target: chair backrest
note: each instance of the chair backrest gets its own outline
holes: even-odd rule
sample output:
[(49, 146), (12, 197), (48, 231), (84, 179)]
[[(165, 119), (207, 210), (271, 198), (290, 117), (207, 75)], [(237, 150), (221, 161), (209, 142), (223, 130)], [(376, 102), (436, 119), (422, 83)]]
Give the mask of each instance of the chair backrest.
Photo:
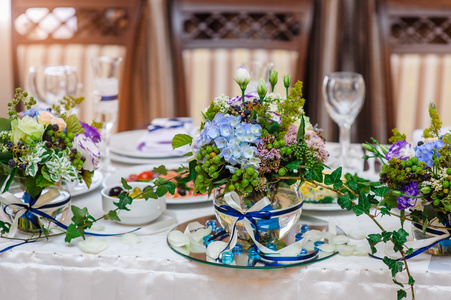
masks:
[[(202, 108), (221, 92), (228, 94), (233, 90), (238, 90), (238, 86), (232, 86), (236, 67), (252, 60), (262, 60), (273, 61), (278, 59), (285, 60), (287, 67), (284, 71), (292, 76), (292, 81), (303, 79), (306, 60), (306, 56), (313, 15), (313, 0), (283, 0), (279, 1), (263, 0), (168, 0), (168, 9), (170, 26), (174, 76), (174, 88), (176, 115), (185, 116), (195, 112), (199, 113), (198, 109), (192, 110), (196, 103)], [(193, 90), (202, 92), (207, 102), (194, 96)], [(284, 74), (275, 62), (275, 69), (279, 71), (279, 82)], [(194, 70), (197, 75), (188, 74)]]
[[(27, 87), (25, 80), (29, 66), (45, 64), (67, 64), (76, 66), (80, 82), (85, 83), (84, 96), (92, 90), (92, 71), (89, 62), (90, 58), (101, 55), (120, 56), (125, 57), (121, 73), (120, 98), (126, 99), (130, 97), (130, 85), (132, 73), (132, 60), (136, 44), (136, 34), (140, 19), (143, 4), (144, 0), (74, 0), (70, 1), (46, 0), (37, 1), (29, 0), (13, 0), (11, 4), (12, 51), (15, 86)], [(88, 119), (93, 117), (93, 106), (85, 102), (82, 108), (84, 118)], [(120, 112), (124, 113), (127, 108), (127, 103), (122, 101)]]
[(386, 111), (393, 111), (394, 126), (411, 137), (413, 130), (417, 128), (426, 128), (430, 123), (427, 108), (430, 102), (436, 103), (445, 125), (451, 125), (445, 116), (451, 113), (451, 88), (450, 84), (451, 80), (451, 2), (444, 0), (429, 1), (417, 0), (404, 1), (400, 0), (382, 0), (379, 7), (382, 43), (385, 71), (385, 79), (387, 106), (393, 108)]

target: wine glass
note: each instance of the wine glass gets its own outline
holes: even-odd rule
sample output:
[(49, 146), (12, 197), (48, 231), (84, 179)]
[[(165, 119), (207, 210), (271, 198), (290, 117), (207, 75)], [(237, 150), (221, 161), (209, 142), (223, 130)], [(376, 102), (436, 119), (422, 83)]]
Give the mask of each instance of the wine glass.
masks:
[(119, 107), (118, 98), (119, 89), (118, 70), (122, 57), (116, 57), (116, 58), (105, 56), (92, 58), (91, 62), (94, 70), (94, 98), (96, 102), (95, 107), (96, 120), (103, 122), (102, 134), (102, 138), (104, 145), (104, 154), (101, 162), (100, 169), (105, 172), (112, 172), (116, 169), (111, 165), (110, 152), (110, 140), (111, 132), (117, 120)]
[(48, 108), (55, 104), (64, 97), (68, 95), (76, 96), (79, 86), (75, 67), (66, 65), (45, 65), (41, 66), (30, 66), (28, 80), (31, 94), (35, 97), (38, 102), (38, 106)]
[(335, 72), (329, 74), (324, 77), (323, 86), (323, 95), (329, 116), (336, 122), (339, 127), (340, 158), (335, 162), (342, 166), (345, 171), (356, 171), (357, 164), (351, 164), (348, 152), (350, 145), (350, 129), (360, 111), (361, 111), (364, 102), (365, 88), (365, 84), (362, 75), (354, 72)]
[(270, 87), (269, 80), (269, 72), (273, 69), (274, 65), (274, 63), (270, 62), (267, 63), (262, 61), (254, 60), (249, 63), (245, 65), (249, 72), (251, 79), (249, 83), (246, 88), (245, 94), (249, 94), (257, 91), (258, 82), (261, 77), (265, 80), (268, 89), (270, 92), (269, 85)]

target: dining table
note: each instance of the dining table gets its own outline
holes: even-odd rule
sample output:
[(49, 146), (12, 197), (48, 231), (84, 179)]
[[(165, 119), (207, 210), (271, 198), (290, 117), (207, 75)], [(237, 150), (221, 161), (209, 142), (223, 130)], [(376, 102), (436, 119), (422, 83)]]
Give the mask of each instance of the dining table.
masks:
[[(173, 251), (167, 243), (167, 235), (175, 224), (151, 234), (140, 234), (139, 230), (132, 233), (141, 241), (137, 244), (125, 243), (122, 235), (95, 237), (108, 242), (108, 248), (97, 254), (84, 253), (77, 244), (83, 239), (79, 237), (66, 244), (63, 235), (57, 236), (18, 246), (0, 253), (0, 299), (132, 299), (136, 300), (145, 299), (302, 299), (396, 299), (396, 292), (399, 288), (393, 281), (389, 270), (382, 260), (368, 256), (352, 256), (334, 255), (327, 259), (300, 266), (290, 266), (270, 269), (232, 268), (223, 265), (193, 261)], [(416, 299), (444, 299), (449, 297), (451, 290), (449, 282), (451, 271), (451, 258), (444, 256), (435, 256), (423, 253), (408, 260), (409, 268), (416, 281), (415, 286)], [(346, 234), (379, 232), (377, 226), (365, 215), (358, 216), (345, 210), (304, 209), (301, 218), (315, 218), (334, 223)], [(203, 201), (196, 203), (167, 204), (167, 209), (175, 214), (177, 224), (214, 214), (212, 201)], [(97, 217), (103, 215), (101, 193), (102, 185), (72, 198), (72, 204), (81, 208), (87, 207), (91, 215)], [(94, 225), (102, 233), (122, 233), (134, 230), (138, 226), (122, 225), (110, 220), (102, 220)], [(384, 216), (377, 219), (389, 229), (400, 223), (398, 218)], [(20, 243), (16, 240), (0, 239), (0, 250)], [(122, 163), (113, 163), (118, 169), (114, 172), (120, 175), (123, 170), (129, 170), (132, 166)], [(366, 240), (350, 241), (360, 247), (368, 247)], [(407, 282), (402, 273), (397, 281)], [(64, 223), (69, 224), (70, 212)], [(410, 225), (406, 223), (404, 228), (409, 229)], [(0, 219), (5, 219), (6, 215), (0, 215)]]

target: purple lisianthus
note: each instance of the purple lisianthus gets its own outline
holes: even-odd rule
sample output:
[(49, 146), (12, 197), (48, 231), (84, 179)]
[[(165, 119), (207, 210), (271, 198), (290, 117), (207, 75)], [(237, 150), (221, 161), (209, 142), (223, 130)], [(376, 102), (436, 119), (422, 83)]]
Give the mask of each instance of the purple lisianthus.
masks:
[[(399, 196), (401, 197), (397, 197), (398, 209), (402, 210), (407, 208), (416, 206), (417, 200), (416, 198), (412, 198), (404, 196)], [(411, 181), (401, 189), (401, 193), (411, 196), (418, 196), (419, 194), (418, 183), (415, 181)]]
[(82, 155), (80, 156), (85, 158), (83, 165), (83, 169), (90, 171), (94, 171), (96, 169), (100, 159), (100, 152), (93, 140), (84, 134), (79, 134), (74, 138), (73, 143), (74, 147), (78, 150), (76, 151)]
[(94, 143), (98, 143), (101, 141), (101, 137), (99, 132), (98, 131), (95, 127), (91, 126), (86, 123), (80, 121), (80, 123), (84, 131), (85, 136), (91, 139)]
[(429, 167), (432, 167), (433, 161), (433, 157), (434, 153), (439, 158), (439, 154), (437, 150), (443, 147), (444, 146), (444, 142), (440, 139), (437, 140), (432, 142), (426, 143), (420, 146), (415, 147), (415, 154), (417, 158), (421, 161), (425, 162)]
[(406, 141), (402, 140), (397, 142), (390, 147), (389, 151), (385, 155), (387, 160), (389, 160), (392, 158), (397, 158), (403, 160), (407, 160), (410, 158), (415, 156), (415, 151), (412, 145)]

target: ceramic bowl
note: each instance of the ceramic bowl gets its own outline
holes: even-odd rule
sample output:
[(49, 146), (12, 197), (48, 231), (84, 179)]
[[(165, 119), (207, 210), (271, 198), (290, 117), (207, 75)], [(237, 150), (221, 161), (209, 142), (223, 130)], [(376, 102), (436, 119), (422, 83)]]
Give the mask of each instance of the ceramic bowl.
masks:
[[(148, 223), (158, 218), (166, 208), (166, 197), (164, 196), (157, 199), (151, 199), (146, 200), (143, 198), (134, 199), (132, 204), (127, 206), (131, 211), (122, 210), (118, 211), (118, 215), (121, 220), (119, 223), (130, 225), (139, 225)], [(113, 203), (119, 201), (118, 197), (113, 197), (108, 195), (111, 189), (117, 186), (121, 186), (121, 184), (116, 184), (112, 185), (109, 185), (103, 188), (101, 192), (102, 196), (102, 207), (104, 212), (106, 213), (117, 208)], [(130, 182), (129, 185), (133, 188), (138, 187), (143, 189), (150, 184), (147, 182)]]

